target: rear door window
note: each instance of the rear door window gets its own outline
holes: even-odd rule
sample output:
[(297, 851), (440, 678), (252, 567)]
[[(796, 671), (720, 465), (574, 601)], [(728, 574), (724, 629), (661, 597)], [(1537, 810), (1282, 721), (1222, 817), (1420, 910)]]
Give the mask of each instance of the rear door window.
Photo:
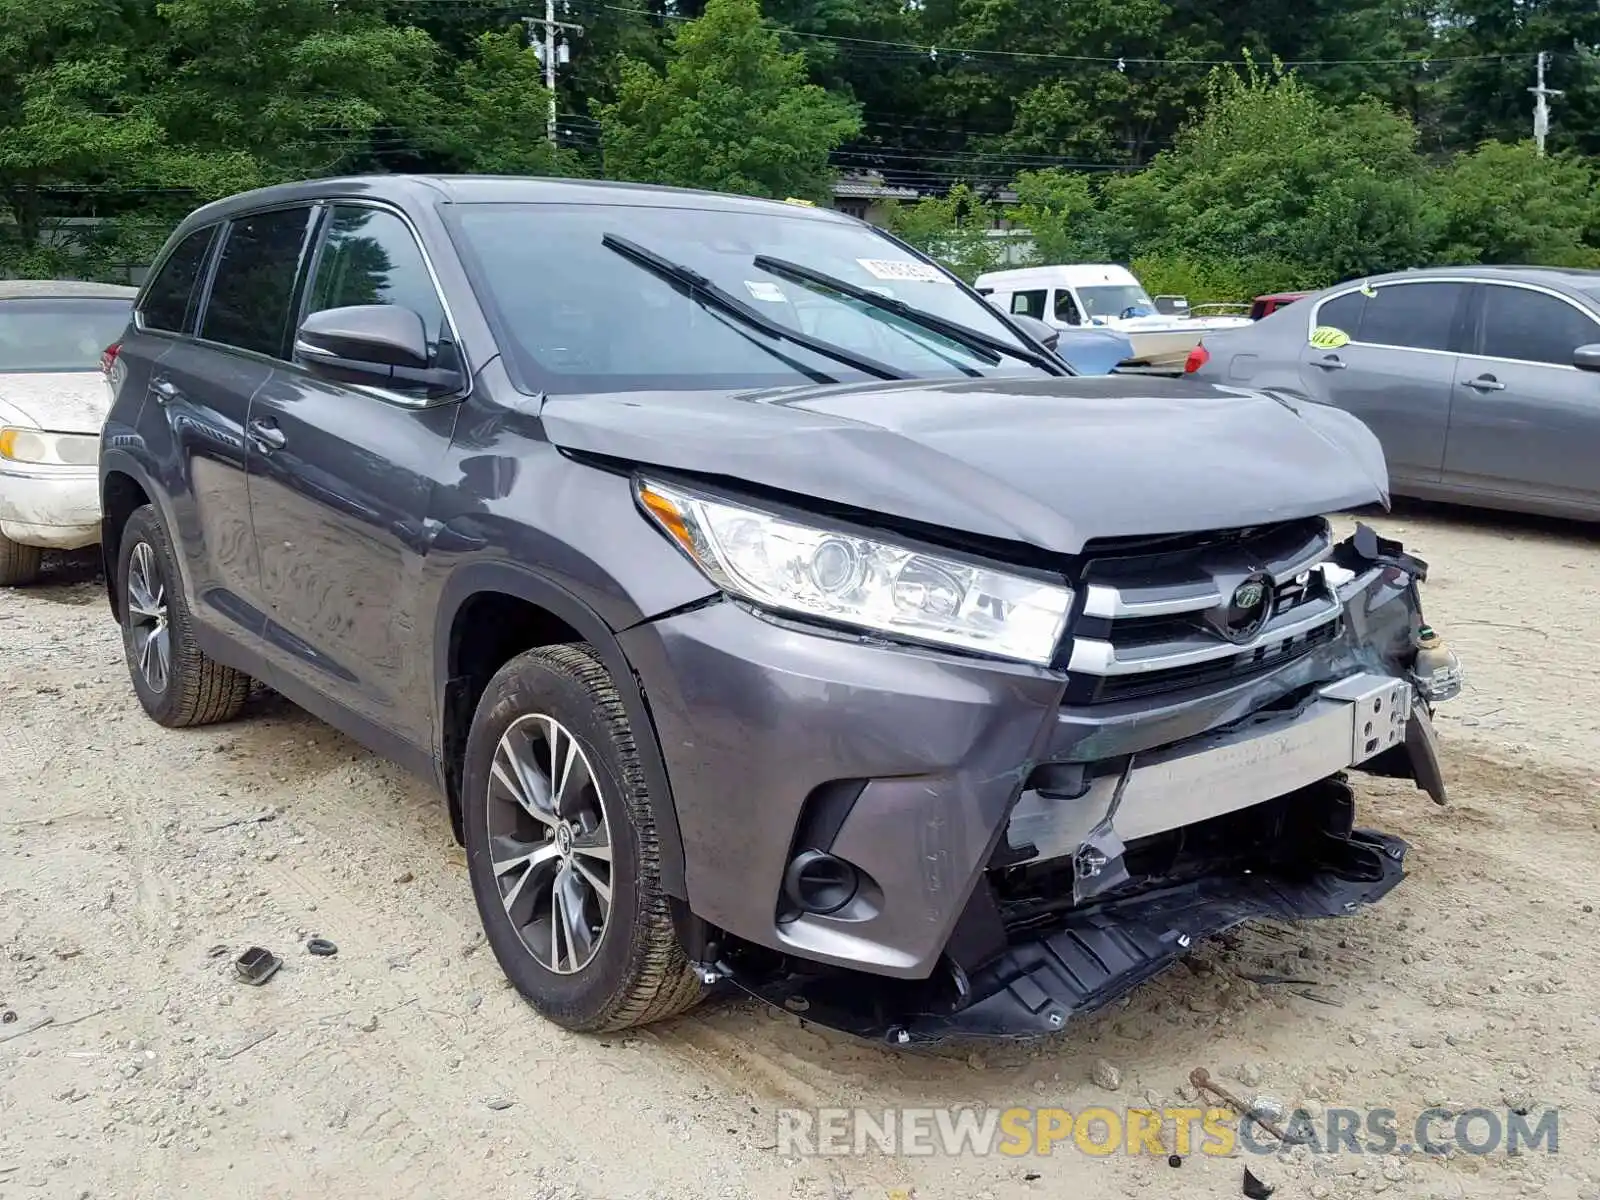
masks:
[(1356, 340), (1370, 344), (1402, 348), (1445, 351), (1454, 348), (1453, 336), (1459, 306), (1468, 285), (1451, 282), (1420, 282), (1379, 286), (1374, 297), (1365, 297)]
[(1591, 317), (1563, 299), (1530, 289), (1501, 285), (1485, 286), (1480, 353), (1486, 356), (1529, 362), (1568, 366), (1573, 365), (1573, 353), (1578, 346), (1600, 342), (1600, 328)]
[(313, 209), (307, 206), (249, 215), (232, 220), (227, 230), (201, 324), (200, 336), (207, 340), (276, 357), (283, 357), (293, 306), (296, 278)]
[(174, 333), (187, 333), (191, 329), (198, 282), (203, 274), (215, 229), (211, 226), (191, 232), (181, 241), (162, 265), (146, 291), (140, 311), (145, 328)]
[(1468, 286), (1462, 283), (1441, 281), (1378, 285), (1370, 297), (1356, 289), (1320, 305), (1315, 324), (1342, 330), (1352, 341), (1395, 348), (1444, 351), (1459, 349), (1458, 319)]

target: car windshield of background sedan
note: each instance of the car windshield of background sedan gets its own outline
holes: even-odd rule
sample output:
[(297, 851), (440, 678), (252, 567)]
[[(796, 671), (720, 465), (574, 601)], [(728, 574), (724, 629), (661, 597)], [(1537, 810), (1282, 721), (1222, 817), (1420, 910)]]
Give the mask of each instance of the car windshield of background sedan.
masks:
[(451, 208), (452, 233), (522, 390), (563, 392), (751, 388), (829, 381), (852, 382), (874, 377), (848, 362), (763, 331), (605, 243), (608, 235), (693, 272), (770, 321), (909, 378), (952, 378), (1038, 372), (1023, 359), (977, 350), (884, 309), (754, 265), (758, 255), (797, 264), (1012, 345), (1020, 343), (990, 307), (871, 228), (798, 214), (619, 205), (481, 204)]
[(131, 306), (128, 300), (76, 298), (29, 298), (0, 301), (0, 373), (31, 373), (85, 371), (98, 369), (102, 352), (119, 339), (129, 318)]

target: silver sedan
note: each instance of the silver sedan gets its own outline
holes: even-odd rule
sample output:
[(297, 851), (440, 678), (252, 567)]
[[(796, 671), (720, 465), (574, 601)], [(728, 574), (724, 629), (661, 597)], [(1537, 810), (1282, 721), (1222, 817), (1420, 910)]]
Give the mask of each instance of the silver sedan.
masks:
[(1351, 281), (1302, 299), (1245, 328), (1207, 335), (1186, 368), (1198, 380), (1292, 393), (1351, 412), (1370, 426), (1385, 448), (1392, 494), (1583, 519), (1600, 519), (1600, 272), (1545, 268), (1481, 267), (1419, 270)]

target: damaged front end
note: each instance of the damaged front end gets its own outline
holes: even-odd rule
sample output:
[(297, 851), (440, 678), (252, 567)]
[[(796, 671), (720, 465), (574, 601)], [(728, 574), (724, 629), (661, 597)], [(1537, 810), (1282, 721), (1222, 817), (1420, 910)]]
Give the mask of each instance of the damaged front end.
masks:
[(1089, 547), (1076, 582), (1083, 598), (1061, 661), (1067, 679), (1059, 709), (955, 921), (937, 969), (924, 979), (895, 979), (743, 945), (724, 954), (716, 968), (748, 991), (809, 1021), (901, 1045), (964, 1037), (1015, 1038), (1051, 1033), (1163, 971), (1197, 942), (1247, 920), (1340, 917), (1383, 897), (1404, 878), (1405, 841), (1358, 826), (1348, 771), (1411, 779), (1437, 803), (1447, 802), (1432, 724), (1433, 710), (1462, 687), (1460, 664), (1423, 620), (1418, 587), (1427, 565), (1364, 525), (1338, 544), (1318, 520), (1188, 539), (1131, 539)]

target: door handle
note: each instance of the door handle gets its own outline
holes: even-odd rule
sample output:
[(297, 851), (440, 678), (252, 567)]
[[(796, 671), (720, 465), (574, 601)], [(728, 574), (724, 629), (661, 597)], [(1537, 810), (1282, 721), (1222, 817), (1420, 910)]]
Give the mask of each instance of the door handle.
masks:
[(286, 435), (272, 420), (258, 419), (249, 423), (249, 435), (262, 451), (269, 453), (273, 450), (280, 449), (286, 444)]
[(151, 388), (159, 404), (164, 405), (175, 399), (179, 396), (179, 390), (176, 385), (166, 378), (158, 378), (152, 381)]
[(1492, 375), (1484, 375), (1464, 382), (1464, 386), (1483, 392), (1504, 390), (1506, 385), (1498, 381)]
[(1313, 361), (1313, 365), (1326, 370), (1338, 370), (1346, 368), (1346, 364), (1336, 356), (1329, 355)]

